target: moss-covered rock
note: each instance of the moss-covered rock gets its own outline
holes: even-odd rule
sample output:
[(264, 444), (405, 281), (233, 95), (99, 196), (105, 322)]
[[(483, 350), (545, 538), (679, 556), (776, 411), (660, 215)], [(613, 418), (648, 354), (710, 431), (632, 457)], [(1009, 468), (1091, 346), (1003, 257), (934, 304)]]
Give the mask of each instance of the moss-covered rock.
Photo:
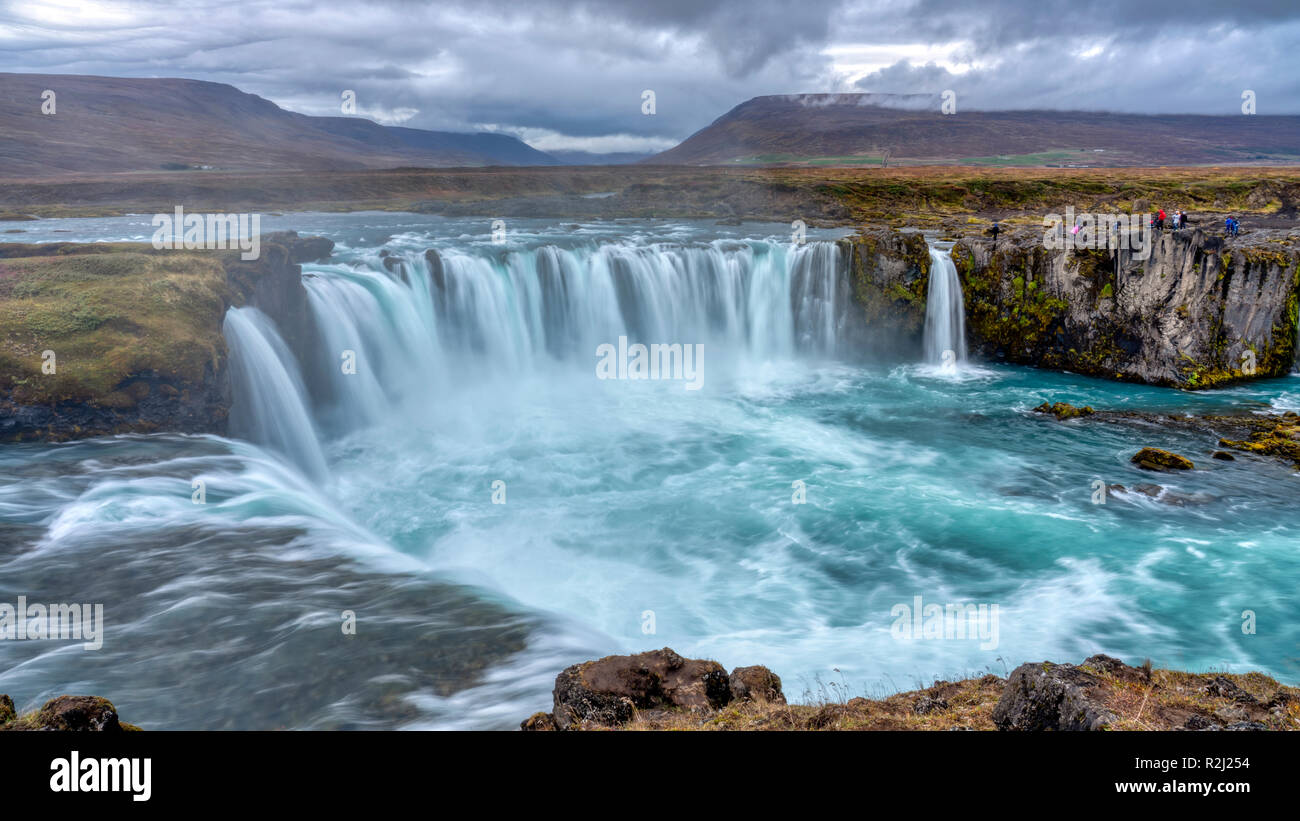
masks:
[(15, 715), (12, 699), (6, 695), (0, 695), (0, 730), (9, 731), (115, 732), (140, 731), (140, 727), (120, 721), (115, 706), (108, 699), (92, 696), (76, 696), (64, 695), (49, 700), (38, 711), (19, 717)]
[(1284, 459), (1292, 463), (1296, 468), (1300, 468), (1300, 427), (1294, 417), (1285, 417), (1280, 420), (1275, 419), (1261, 428), (1251, 433), (1249, 439), (1245, 440), (1220, 439), (1219, 444), (1224, 447), (1228, 447), (1241, 451)]
[(291, 341), (306, 335), (301, 326), (309, 319), (297, 261), (328, 256), (332, 241), (287, 234), (263, 235), (259, 260), (243, 261), (238, 251), (169, 251), (131, 243), (0, 244), (0, 440), (57, 440), (116, 433), (165, 431), (225, 433), (230, 397), (222, 323), (230, 305), (256, 304), (278, 319)]
[(1131, 458), (1132, 462), (1142, 468), (1149, 470), (1163, 471), (1174, 470), (1189, 470), (1194, 468), (1194, 463), (1185, 457), (1162, 449), (1148, 447), (1142, 449)]
[(853, 296), (865, 326), (878, 348), (885, 347), (898, 354), (910, 354), (919, 348), (924, 327), (930, 267), (929, 249), (923, 236), (917, 233), (879, 229), (861, 231), (855, 236), (840, 243), (849, 261)]
[(1093, 415), (1096, 411), (1090, 406), (1077, 407), (1066, 403), (1060, 402), (1050, 403), (1045, 402), (1034, 408), (1035, 412), (1054, 415), (1058, 419), (1068, 419)]
[(1216, 387), (1254, 378), (1285, 375), (1295, 361), (1300, 293), (1300, 256), (1291, 237), (1280, 231), (1248, 241), (1228, 241), (1202, 230), (1156, 234), (1147, 257), (1127, 249), (1047, 249), (1040, 229), (1015, 230), (996, 244), (974, 235), (958, 242), (952, 252), (963, 286), (970, 343), (974, 351), (989, 358), (1116, 379), (1192, 389)]

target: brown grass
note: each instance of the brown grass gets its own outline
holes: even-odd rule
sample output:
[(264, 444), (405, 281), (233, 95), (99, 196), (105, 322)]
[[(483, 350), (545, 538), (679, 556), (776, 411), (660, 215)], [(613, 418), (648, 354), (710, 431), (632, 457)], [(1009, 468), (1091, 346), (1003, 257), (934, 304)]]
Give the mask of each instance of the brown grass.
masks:
[[(620, 728), (588, 728), (634, 731), (817, 731), (886, 730), (909, 731), (995, 730), (991, 715), (1004, 690), (1005, 680), (992, 674), (956, 682), (937, 681), (928, 688), (900, 693), (876, 700), (863, 698), (792, 705), (745, 701), (706, 714), (674, 710), (641, 710), (632, 722)], [(1103, 682), (1102, 704), (1117, 716), (1113, 731), (1182, 729), (1193, 714), (1220, 725), (1242, 720), (1257, 721), (1274, 730), (1300, 731), (1300, 689), (1284, 686), (1263, 674), (1191, 673), (1170, 670), (1128, 667), (1115, 672), (1092, 670)], [(1221, 676), (1252, 696), (1255, 702), (1246, 704), (1207, 692), (1206, 687)]]
[[(44, 216), (100, 216), (134, 212), (165, 212), (182, 203), (188, 210), (429, 210), (445, 203), (487, 202), (512, 198), (570, 197), (617, 190), (618, 216), (718, 216), (730, 214), (787, 221), (799, 216), (843, 225), (875, 220), (933, 221), (961, 214), (1011, 217), (1065, 207), (1124, 211), (1144, 201), (1168, 208), (1295, 217), (1300, 206), (1300, 167), (1200, 167), (1095, 169), (995, 168), (968, 166), (877, 168), (738, 168), (734, 167), (628, 166), (431, 169), (326, 172), (157, 174), (140, 173), (8, 181), (0, 194), (0, 209)], [(546, 210), (555, 206), (542, 203), (538, 216), (563, 216)]]

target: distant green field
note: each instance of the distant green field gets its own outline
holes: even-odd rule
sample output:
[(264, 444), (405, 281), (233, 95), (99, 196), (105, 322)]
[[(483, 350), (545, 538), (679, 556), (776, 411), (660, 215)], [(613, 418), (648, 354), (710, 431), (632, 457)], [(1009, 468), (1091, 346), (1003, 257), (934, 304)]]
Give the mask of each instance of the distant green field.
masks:
[(814, 166), (880, 165), (884, 164), (882, 156), (859, 155), (806, 157), (801, 155), (785, 154), (764, 154), (738, 158), (732, 161), (737, 164), (751, 165), (796, 164)]
[(960, 158), (959, 163), (969, 165), (983, 165), (1008, 167), (1023, 166), (1033, 166), (1070, 161), (1085, 161), (1096, 162), (1105, 158), (1106, 154), (1089, 151), (1067, 150), (1026, 154)]

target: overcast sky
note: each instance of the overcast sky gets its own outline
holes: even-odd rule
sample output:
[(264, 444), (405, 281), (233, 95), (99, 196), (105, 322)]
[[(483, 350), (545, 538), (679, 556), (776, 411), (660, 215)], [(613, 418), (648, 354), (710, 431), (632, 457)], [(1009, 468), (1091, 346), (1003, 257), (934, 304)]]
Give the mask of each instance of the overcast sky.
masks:
[[(1258, 114), (1300, 112), (1300, 0), (1181, 0), (1145, 3), (1138, 0), (783, 0), (471, 0), (341, 2), (326, 0), (32, 2), (0, 0), (0, 71), (192, 78), (225, 82), (307, 114), (338, 114), (342, 90), (355, 90), (359, 113), (385, 123), (455, 131), (496, 130), (518, 135), (542, 150), (647, 151), (670, 147), (753, 95), (808, 92), (956, 92), (959, 109), (1034, 108), (1239, 114), (1243, 89), (1255, 91)], [(642, 115), (642, 91), (656, 93), (656, 114)]]

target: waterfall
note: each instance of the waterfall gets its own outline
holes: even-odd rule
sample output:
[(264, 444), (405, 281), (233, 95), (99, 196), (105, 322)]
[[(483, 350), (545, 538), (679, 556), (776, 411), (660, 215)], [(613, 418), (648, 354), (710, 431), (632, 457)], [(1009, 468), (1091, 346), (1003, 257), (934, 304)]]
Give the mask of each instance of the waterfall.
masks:
[(318, 338), (300, 352), (312, 398), (303, 392), (298, 365), (265, 316), (250, 309), (231, 310), (226, 327), (237, 368), (236, 390), (245, 401), (238, 430), (293, 457), (310, 470), (324, 469), (315, 431), (335, 436), (392, 419), (398, 406), (427, 407), (468, 382), (488, 376), (514, 376), (556, 366), (594, 371), (596, 347), (625, 336), (633, 343), (705, 344), (711, 363), (835, 355), (852, 307), (839, 247), (831, 241), (792, 245), (760, 240), (719, 240), (700, 244), (648, 244), (623, 241), (566, 248), (553, 245), (504, 252), (481, 246), (459, 246), (423, 253), (408, 251), (383, 261), (375, 249), (333, 264), (309, 266), (302, 277)]
[(931, 266), (929, 280), (924, 337), (924, 355), (926, 364), (954, 367), (965, 361), (967, 356), (964, 326), (964, 304), (960, 281), (948, 248), (929, 247)]
[(223, 323), (223, 331), (230, 354), (229, 362), (234, 399), (231, 410), (230, 425), (232, 434), (266, 445), (288, 457), (313, 478), (322, 478), (328, 473), (317, 434), (307, 407), (306, 393), (294, 359), (269, 318), (254, 307), (229, 308)]

